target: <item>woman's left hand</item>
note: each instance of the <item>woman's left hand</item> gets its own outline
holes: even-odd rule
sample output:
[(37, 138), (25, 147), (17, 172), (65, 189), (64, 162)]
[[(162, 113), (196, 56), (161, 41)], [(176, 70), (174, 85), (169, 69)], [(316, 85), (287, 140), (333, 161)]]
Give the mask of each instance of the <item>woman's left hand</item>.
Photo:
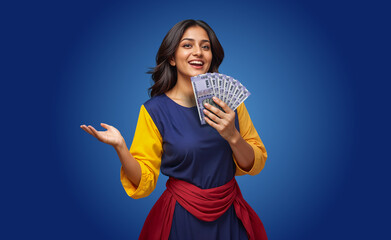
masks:
[(235, 126), (235, 112), (227, 106), (228, 105), (221, 100), (216, 97), (213, 97), (213, 101), (222, 108), (224, 112), (217, 108), (207, 103), (204, 105), (206, 109), (204, 111), (205, 117), (205, 121), (211, 126), (216, 129), (223, 138), (229, 142), (234, 140), (240, 135)]

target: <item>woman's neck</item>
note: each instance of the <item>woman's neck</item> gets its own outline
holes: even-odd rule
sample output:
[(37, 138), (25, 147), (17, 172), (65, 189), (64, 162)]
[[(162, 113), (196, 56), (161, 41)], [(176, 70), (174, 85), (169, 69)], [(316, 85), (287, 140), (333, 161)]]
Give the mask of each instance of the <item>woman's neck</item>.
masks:
[(180, 105), (187, 107), (191, 107), (195, 106), (196, 102), (195, 101), (194, 94), (190, 78), (186, 79), (183, 79), (178, 77), (177, 83), (176, 84), (172, 89), (167, 92), (166, 91), (166, 95)]

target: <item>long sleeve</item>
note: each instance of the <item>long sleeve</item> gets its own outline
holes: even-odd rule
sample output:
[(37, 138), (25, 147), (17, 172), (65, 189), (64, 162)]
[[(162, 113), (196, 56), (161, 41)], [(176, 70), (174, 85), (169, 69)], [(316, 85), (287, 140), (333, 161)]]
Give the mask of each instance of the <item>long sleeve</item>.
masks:
[(253, 148), (255, 157), (253, 166), (250, 171), (245, 171), (239, 167), (235, 158), (234, 159), (236, 166), (236, 171), (235, 175), (243, 175), (247, 174), (252, 175), (256, 175), (264, 168), (267, 157), (267, 153), (265, 147), (256, 130), (252, 122), (244, 103), (242, 103), (237, 109), (238, 120), (239, 122), (240, 133), (244, 140)]
[(121, 182), (127, 194), (134, 199), (142, 198), (147, 196), (155, 189), (160, 170), (162, 151), (162, 138), (159, 131), (145, 107), (142, 104), (140, 111), (136, 129), (131, 147), (129, 151), (132, 155), (140, 164), (142, 174), (139, 186), (136, 188), (127, 177), (121, 165), (120, 178)]

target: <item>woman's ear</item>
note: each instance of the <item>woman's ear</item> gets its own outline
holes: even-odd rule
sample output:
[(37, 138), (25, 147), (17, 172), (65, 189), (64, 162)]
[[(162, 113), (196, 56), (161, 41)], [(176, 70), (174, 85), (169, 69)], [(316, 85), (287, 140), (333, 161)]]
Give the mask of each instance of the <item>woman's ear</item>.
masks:
[(174, 57), (171, 57), (170, 61), (170, 65), (174, 67), (176, 65)]

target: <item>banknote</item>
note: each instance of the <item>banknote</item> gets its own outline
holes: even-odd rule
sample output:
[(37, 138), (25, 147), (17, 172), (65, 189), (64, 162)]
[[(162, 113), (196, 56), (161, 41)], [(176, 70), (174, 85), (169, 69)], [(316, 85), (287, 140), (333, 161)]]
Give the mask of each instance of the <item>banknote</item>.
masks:
[(195, 99), (196, 99), (197, 107), (201, 124), (206, 124), (204, 117), (205, 117), (204, 111), (205, 107), (204, 104), (207, 103), (223, 111), (224, 111), (221, 107), (214, 102), (212, 98), (214, 96), (226, 103), (228, 107), (234, 110), (249, 97), (251, 93), (250, 93), (246, 87), (241, 84), (238, 80), (231, 77), (227, 75), (219, 73), (205, 73), (191, 78)]
[(236, 108), (248, 98), (251, 94), (242, 84), (242, 90), (237, 97), (237, 98), (235, 102), (232, 106), (233, 108), (231, 109), (236, 110)]
[(232, 102), (235, 90), (237, 86), (237, 80), (232, 78), (231, 79), (230, 83), (227, 93), (227, 99), (226, 103), (231, 109), (232, 107), (233, 102)]
[(233, 111), (234, 110), (236, 109), (238, 105), (235, 104), (238, 102), (238, 99), (241, 95), (244, 89), (244, 87), (238, 80), (236, 83), (236, 88), (235, 86), (234, 92), (230, 100), (230, 107)]
[(230, 77), (228, 76), (224, 76), (224, 83), (223, 98), (222, 100), (226, 103), (227, 103), (228, 97), (228, 92), (231, 81)]
[(216, 95), (216, 93), (218, 90), (217, 80), (216, 73), (206, 73), (209, 78), (211, 82), (212, 87), (214, 94), (215, 97)]
[(218, 74), (218, 82), (217, 80), (218, 84), (218, 88), (219, 90), (216, 96), (217, 97), (220, 99), (224, 98), (223, 97), (224, 85), (224, 75), (222, 74)]
[(214, 92), (211, 81), (208, 75), (206, 74), (202, 74), (191, 78), (194, 93), (196, 101), (201, 124), (206, 124), (204, 117), (205, 117), (203, 110), (205, 109), (204, 104), (208, 103), (213, 106), (220, 108), (213, 100)]

